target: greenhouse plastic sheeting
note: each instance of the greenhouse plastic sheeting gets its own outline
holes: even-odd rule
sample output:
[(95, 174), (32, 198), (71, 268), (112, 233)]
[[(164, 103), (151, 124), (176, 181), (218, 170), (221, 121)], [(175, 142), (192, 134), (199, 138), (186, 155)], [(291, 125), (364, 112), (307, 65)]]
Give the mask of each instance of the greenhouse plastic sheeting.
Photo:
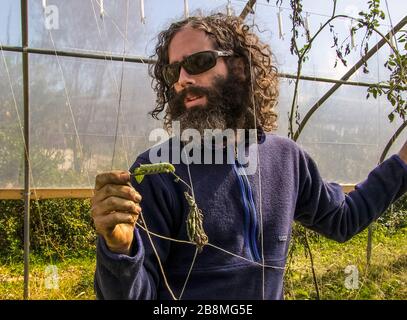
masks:
[[(30, 154), (32, 170), (32, 188), (68, 188), (93, 187), (96, 172), (113, 169), (127, 169), (139, 153), (153, 144), (148, 138), (152, 129), (162, 127), (162, 122), (152, 119), (148, 112), (154, 108), (155, 97), (151, 87), (147, 64), (116, 61), (29, 54), (30, 87)], [(29, 46), (35, 48), (143, 57), (147, 58), (152, 54), (156, 35), (173, 21), (184, 16), (183, 0), (162, 1), (156, 0), (145, 0), (145, 23), (141, 22), (139, 2), (123, 0), (104, 1), (104, 17), (100, 16), (99, 2), (95, 0), (84, 1), (80, 0), (50, 2), (58, 11), (58, 29), (45, 28), (45, 15), (40, 1), (29, 1)], [(325, 179), (345, 183), (357, 183), (376, 165), (387, 142), (401, 124), (398, 118), (391, 124), (387, 118), (392, 106), (383, 98), (366, 100), (366, 87), (341, 86), (312, 117), (303, 131), (298, 141), (316, 160)], [(23, 113), (21, 53), (2, 52), (0, 65), (0, 188), (21, 188), (23, 184), (24, 151), (22, 135)], [(279, 72), (292, 74), (296, 73), (296, 58), (289, 53), (291, 27), (287, 0), (281, 8), (284, 38), (280, 40), (275, 2), (258, 1), (255, 18), (261, 38), (271, 45)], [(335, 52), (332, 48), (332, 34), (327, 30), (321, 33), (303, 68), (303, 75), (339, 79), (360, 59), (360, 47), (352, 49), (346, 66), (339, 63), (335, 69)], [(18, 1), (2, 0), (0, 16), (0, 40), (2, 45), (21, 46), (20, 7)], [(300, 116), (304, 116), (309, 109), (333, 84), (301, 80), (298, 100)], [(369, 62), (369, 74), (357, 70), (350, 81), (379, 82), (389, 75), (383, 65), (390, 49), (385, 45)], [(287, 137), (288, 117), (294, 88), (292, 80), (282, 78), (280, 82), (279, 119), (278, 133)], [(304, 10), (308, 15), (311, 33), (331, 14), (331, 1), (304, 1)], [(189, 0), (190, 14), (225, 11), (227, 1), (197, 1)], [(347, 0), (338, 2), (337, 12), (352, 15), (367, 7), (365, 2)], [(407, 10), (407, 2), (388, 0), (394, 25)], [(350, 22), (339, 20), (334, 23), (336, 31), (342, 40), (348, 36)], [(406, 138), (404, 132), (390, 150), (389, 154), (396, 152)], [(239, 14), (247, 1), (232, 1), (234, 12)], [(387, 17), (379, 29), (385, 34), (391, 29)], [(372, 46), (380, 39), (374, 35), (368, 43)], [(254, 15), (248, 15), (247, 22), (251, 26)], [(356, 36), (356, 42), (360, 42), (361, 34)]]

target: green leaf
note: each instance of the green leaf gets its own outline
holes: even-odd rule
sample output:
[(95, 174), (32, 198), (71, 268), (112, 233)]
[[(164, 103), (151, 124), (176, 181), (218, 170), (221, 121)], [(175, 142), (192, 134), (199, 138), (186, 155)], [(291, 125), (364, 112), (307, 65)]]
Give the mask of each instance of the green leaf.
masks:
[(388, 117), (391, 123), (392, 121), (393, 123), (394, 118), (394, 114), (392, 113), (388, 115)]

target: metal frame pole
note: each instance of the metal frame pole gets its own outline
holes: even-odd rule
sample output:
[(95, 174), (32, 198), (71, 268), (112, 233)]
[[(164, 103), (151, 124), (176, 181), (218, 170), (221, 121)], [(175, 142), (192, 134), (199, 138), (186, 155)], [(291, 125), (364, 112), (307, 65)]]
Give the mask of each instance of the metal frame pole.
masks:
[(29, 269), (30, 237), (30, 172), (29, 149), (29, 136), (30, 125), (29, 112), (29, 60), (28, 53), (26, 49), (28, 46), (28, 0), (21, 0), (21, 19), (22, 41), (23, 52), (22, 53), (23, 90), (24, 108), (24, 153), (25, 157), (24, 176), (24, 200), (25, 204), (24, 217), (24, 299), (29, 299), (30, 294), (29, 289)]
[[(155, 64), (156, 60), (149, 58), (130, 56), (122, 57), (124, 56), (106, 54), (83, 52), (79, 52), (64, 50), (56, 50), (36, 48), (31, 48), (29, 47), (24, 50), (30, 54), (50, 55), (55, 56), (72, 57), (96, 60), (103, 60), (134, 63)], [(345, 85), (369, 87), (376, 84), (357, 81), (341, 80), (320, 77), (300, 75), (299, 79), (302, 80), (331, 83)], [(1, 46), (2, 51), (17, 52), (23, 52), (23, 48), (16, 46)], [(278, 73), (278, 76), (282, 78), (292, 79), (296, 79), (298, 75), (285, 73)], [(391, 87), (388, 85), (377, 84), (379, 87), (387, 89)]]
[(92, 59), (99, 60), (108, 60), (122, 62), (143, 63), (150, 64), (155, 63), (155, 60), (148, 58), (133, 56), (134, 57), (128, 56), (108, 54), (104, 54), (96, 52), (83, 52), (64, 50), (33, 48), (27, 47), (24, 49), (18, 46), (2, 46), (2, 51), (19, 52), (23, 52), (23, 50), (31, 54), (49, 55), (56, 56), (71, 57)]

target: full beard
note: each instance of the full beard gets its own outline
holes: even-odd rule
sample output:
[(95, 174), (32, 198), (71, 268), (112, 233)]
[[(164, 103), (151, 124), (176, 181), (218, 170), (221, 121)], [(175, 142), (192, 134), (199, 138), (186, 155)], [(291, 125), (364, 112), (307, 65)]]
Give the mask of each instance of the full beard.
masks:
[[(248, 82), (236, 76), (230, 71), (229, 75), (225, 78), (218, 76), (215, 79), (211, 88), (195, 86), (191, 86), (186, 88), (178, 94), (174, 93), (169, 101), (168, 114), (171, 121), (179, 121), (181, 133), (188, 129), (194, 129), (198, 131), (203, 138), (205, 129), (218, 129), (222, 130), (231, 129), (235, 130), (239, 128), (246, 129), (254, 126), (254, 122), (251, 110), (249, 107), (250, 103), (249, 98), (250, 91)], [(207, 103), (204, 105), (199, 105), (186, 109), (184, 102), (187, 95), (196, 96), (205, 96)]]

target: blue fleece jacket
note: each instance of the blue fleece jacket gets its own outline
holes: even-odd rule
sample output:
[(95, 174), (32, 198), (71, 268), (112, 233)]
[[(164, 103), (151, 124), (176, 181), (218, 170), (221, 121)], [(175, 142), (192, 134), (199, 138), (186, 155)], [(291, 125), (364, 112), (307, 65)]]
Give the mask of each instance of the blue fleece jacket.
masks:
[[(364, 181), (357, 185), (353, 192), (344, 194), (340, 185), (323, 181), (314, 162), (307, 153), (291, 140), (271, 134), (265, 134), (258, 145), (261, 182), (258, 174), (250, 175), (239, 174), (244, 167), (232, 164), (212, 165), (190, 164), (190, 169), (196, 201), (204, 216), (204, 228), (211, 244), (226, 250), (234, 255), (210, 246), (205, 246), (202, 252), (198, 254), (182, 297), (184, 299), (262, 299), (263, 275), (261, 242), (263, 238), (265, 263), (264, 276), (265, 299), (283, 299), (283, 276), (293, 219), (331, 239), (343, 242), (364, 229), (373, 221), (393, 202), (407, 190), (407, 165), (395, 154), (373, 170)], [(97, 243), (97, 264), (95, 276), (95, 288), (98, 299), (172, 299), (163, 281), (159, 266), (146, 232), (136, 227), (131, 255), (116, 254), (109, 251), (103, 238), (99, 237)], [(187, 240), (186, 225), (188, 207), (183, 193), (187, 188), (181, 183), (174, 182), (174, 176), (167, 174), (147, 175), (141, 184), (131, 181), (143, 198), (141, 205), (145, 221), (150, 231), (171, 238)], [(151, 236), (161, 260), (169, 284), (176, 297), (180, 295), (195, 253), (195, 247), (189, 244), (174, 242), (157, 237)], [(187, 165), (178, 163), (175, 171), (184, 181), (189, 181)], [(145, 152), (139, 156), (132, 168), (144, 163), (149, 163), (149, 153)], [(261, 218), (263, 228), (259, 227)]]

